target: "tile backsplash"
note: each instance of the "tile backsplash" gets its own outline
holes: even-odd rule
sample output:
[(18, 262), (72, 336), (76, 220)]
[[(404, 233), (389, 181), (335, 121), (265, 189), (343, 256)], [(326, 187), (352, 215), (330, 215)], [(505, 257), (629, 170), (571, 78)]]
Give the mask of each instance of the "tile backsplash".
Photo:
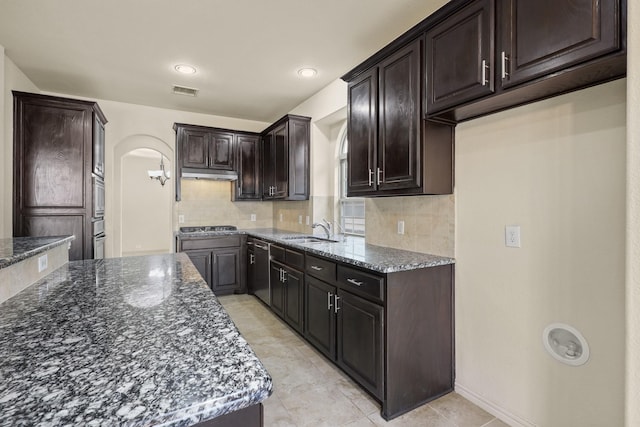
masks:
[[(307, 201), (255, 202), (231, 202), (231, 183), (222, 181), (200, 180), (189, 180), (182, 180), (182, 200), (174, 205), (175, 230), (181, 226), (227, 224), (243, 229), (260, 228), (275, 228), (295, 232), (313, 234), (312, 224), (324, 218), (333, 221), (335, 198), (316, 196)], [(443, 196), (415, 196), (366, 199), (366, 241), (371, 244), (445, 256), (454, 256), (455, 220), (454, 195)], [(398, 234), (398, 221), (404, 221), (404, 234)], [(177, 224), (179, 215), (184, 215), (185, 220), (183, 224)], [(256, 214), (256, 221), (251, 221), (251, 214)], [(311, 224), (305, 224), (307, 215)]]
[[(366, 199), (366, 237), (367, 243), (432, 254), (453, 257), (454, 253), (455, 227), (455, 207), (453, 194), (443, 196), (420, 196), (377, 198)], [(398, 234), (398, 221), (404, 221), (404, 234)]]
[[(175, 214), (174, 230), (182, 226), (213, 225), (234, 225), (241, 229), (248, 228), (269, 228), (273, 226), (273, 202), (252, 202), (248, 201), (236, 202), (231, 202), (231, 187), (232, 183), (223, 181), (183, 179), (181, 183), (181, 201), (174, 204)], [(179, 215), (184, 215), (184, 224), (178, 224)], [(253, 213), (256, 217), (256, 221), (250, 221)]]

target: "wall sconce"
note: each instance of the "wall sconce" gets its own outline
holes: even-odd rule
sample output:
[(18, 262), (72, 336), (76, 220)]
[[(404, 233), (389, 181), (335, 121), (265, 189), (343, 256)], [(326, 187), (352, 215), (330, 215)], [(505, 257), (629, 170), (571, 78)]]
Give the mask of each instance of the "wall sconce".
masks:
[(160, 170), (149, 170), (147, 171), (150, 178), (151, 180), (156, 179), (160, 182), (161, 186), (165, 185), (166, 181), (170, 179), (170, 172), (169, 172), (165, 170), (164, 161), (163, 163), (164, 156), (161, 154)]

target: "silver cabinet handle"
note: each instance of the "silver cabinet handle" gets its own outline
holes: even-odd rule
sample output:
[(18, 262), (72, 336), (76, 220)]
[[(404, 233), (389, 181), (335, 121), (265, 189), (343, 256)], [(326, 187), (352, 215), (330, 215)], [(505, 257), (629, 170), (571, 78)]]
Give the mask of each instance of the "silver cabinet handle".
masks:
[(310, 268), (316, 271), (322, 271), (323, 269), (323, 268), (318, 266), (312, 265), (311, 264)]
[(255, 264), (255, 256), (254, 254), (250, 254), (250, 264)]
[(249, 242), (245, 243), (249, 246), (251, 246), (255, 244), (252, 242), (247, 241)]
[(509, 59), (505, 52), (503, 50), (501, 53), (501, 65), (502, 69), (501, 72), (501, 76), (502, 80), (506, 79), (509, 75), (509, 73), (507, 70)]
[(377, 184), (379, 185), (383, 182), (383, 178), (380, 177), (383, 176), (383, 170), (379, 168), (377, 168)]
[(329, 292), (327, 294), (327, 298), (328, 310), (331, 311), (332, 307), (332, 303), (331, 301), (333, 294)]
[(337, 314), (340, 309), (339, 305), (338, 307), (338, 302), (340, 298), (339, 296), (335, 295), (334, 313)]
[(486, 60), (482, 60), (481, 69), (482, 67), (482, 86), (486, 86), (488, 83), (489, 82), (487, 78), (487, 70), (489, 69), (489, 65), (488, 65)]
[(363, 284), (363, 282), (361, 281), (357, 281), (357, 280), (352, 278), (348, 278), (347, 281), (348, 282), (357, 286), (362, 286)]
[(255, 244), (255, 248), (256, 247), (260, 249), (266, 250), (268, 249), (267, 246), (259, 245), (260, 244)]
[(287, 271), (283, 269), (280, 269), (281, 271), (282, 278), (281, 279), (282, 283), (285, 283), (287, 280), (286, 275)]
[(368, 185), (369, 187), (373, 186), (373, 177), (374, 173), (372, 169), (369, 168)]

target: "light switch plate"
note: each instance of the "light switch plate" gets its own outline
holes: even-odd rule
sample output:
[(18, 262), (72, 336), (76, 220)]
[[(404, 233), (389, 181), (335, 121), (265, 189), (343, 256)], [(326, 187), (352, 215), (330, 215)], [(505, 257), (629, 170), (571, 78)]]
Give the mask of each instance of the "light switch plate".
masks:
[(405, 232), (405, 223), (403, 220), (399, 220), (397, 224), (397, 233), (401, 235), (403, 235)]
[(186, 221), (185, 220), (184, 214), (183, 216), (182, 214), (178, 216), (179, 223), (182, 224)]
[(520, 226), (515, 225), (505, 226), (505, 243), (506, 247), (520, 248), (521, 246)]
[(250, 221), (251, 221), (255, 222), (256, 220), (256, 214), (251, 214), (250, 217)]
[(298, 222), (299, 224), (303, 224), (303, 217), (304, 216), (300, 215), (298, 217)]

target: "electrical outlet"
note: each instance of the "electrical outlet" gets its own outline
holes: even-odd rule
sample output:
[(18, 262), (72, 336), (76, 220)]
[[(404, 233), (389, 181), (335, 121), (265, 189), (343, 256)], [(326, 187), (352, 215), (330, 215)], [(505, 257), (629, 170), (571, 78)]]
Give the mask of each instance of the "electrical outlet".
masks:
[(397, 233), (401, 235), (403, 235), (405, 231), (405, 223), (403, 220), (399, 220), (397, 224)]
[(304, 216), (300, 215), (298, 217), (298, 223), (301, 224), (303, 223), (303, 217)]
[(283, 215), (281, 212), (279, 215), (279, 221), (282, 222), (283, 222)]
[(184, 224), (185, 220), (184, 214), (183, 216), (182, 214), (178, 216), (178, 219), (180, 224)]
[(256, 214), (251, 214), (250, 217), (250, 221), (255, 222), (256, 220)]
[(41, 272), (47, 269), (48, 265), (48, 256), (46, 253), (38, 258), (38, 272)]
[(520, 226), (514, 225), (510, 226), (505, 226), (505, 243), (506, 247), (521, 248)]
[(307, 215), (306, 218), (306, 225), (310, 225), (310, 216)]

